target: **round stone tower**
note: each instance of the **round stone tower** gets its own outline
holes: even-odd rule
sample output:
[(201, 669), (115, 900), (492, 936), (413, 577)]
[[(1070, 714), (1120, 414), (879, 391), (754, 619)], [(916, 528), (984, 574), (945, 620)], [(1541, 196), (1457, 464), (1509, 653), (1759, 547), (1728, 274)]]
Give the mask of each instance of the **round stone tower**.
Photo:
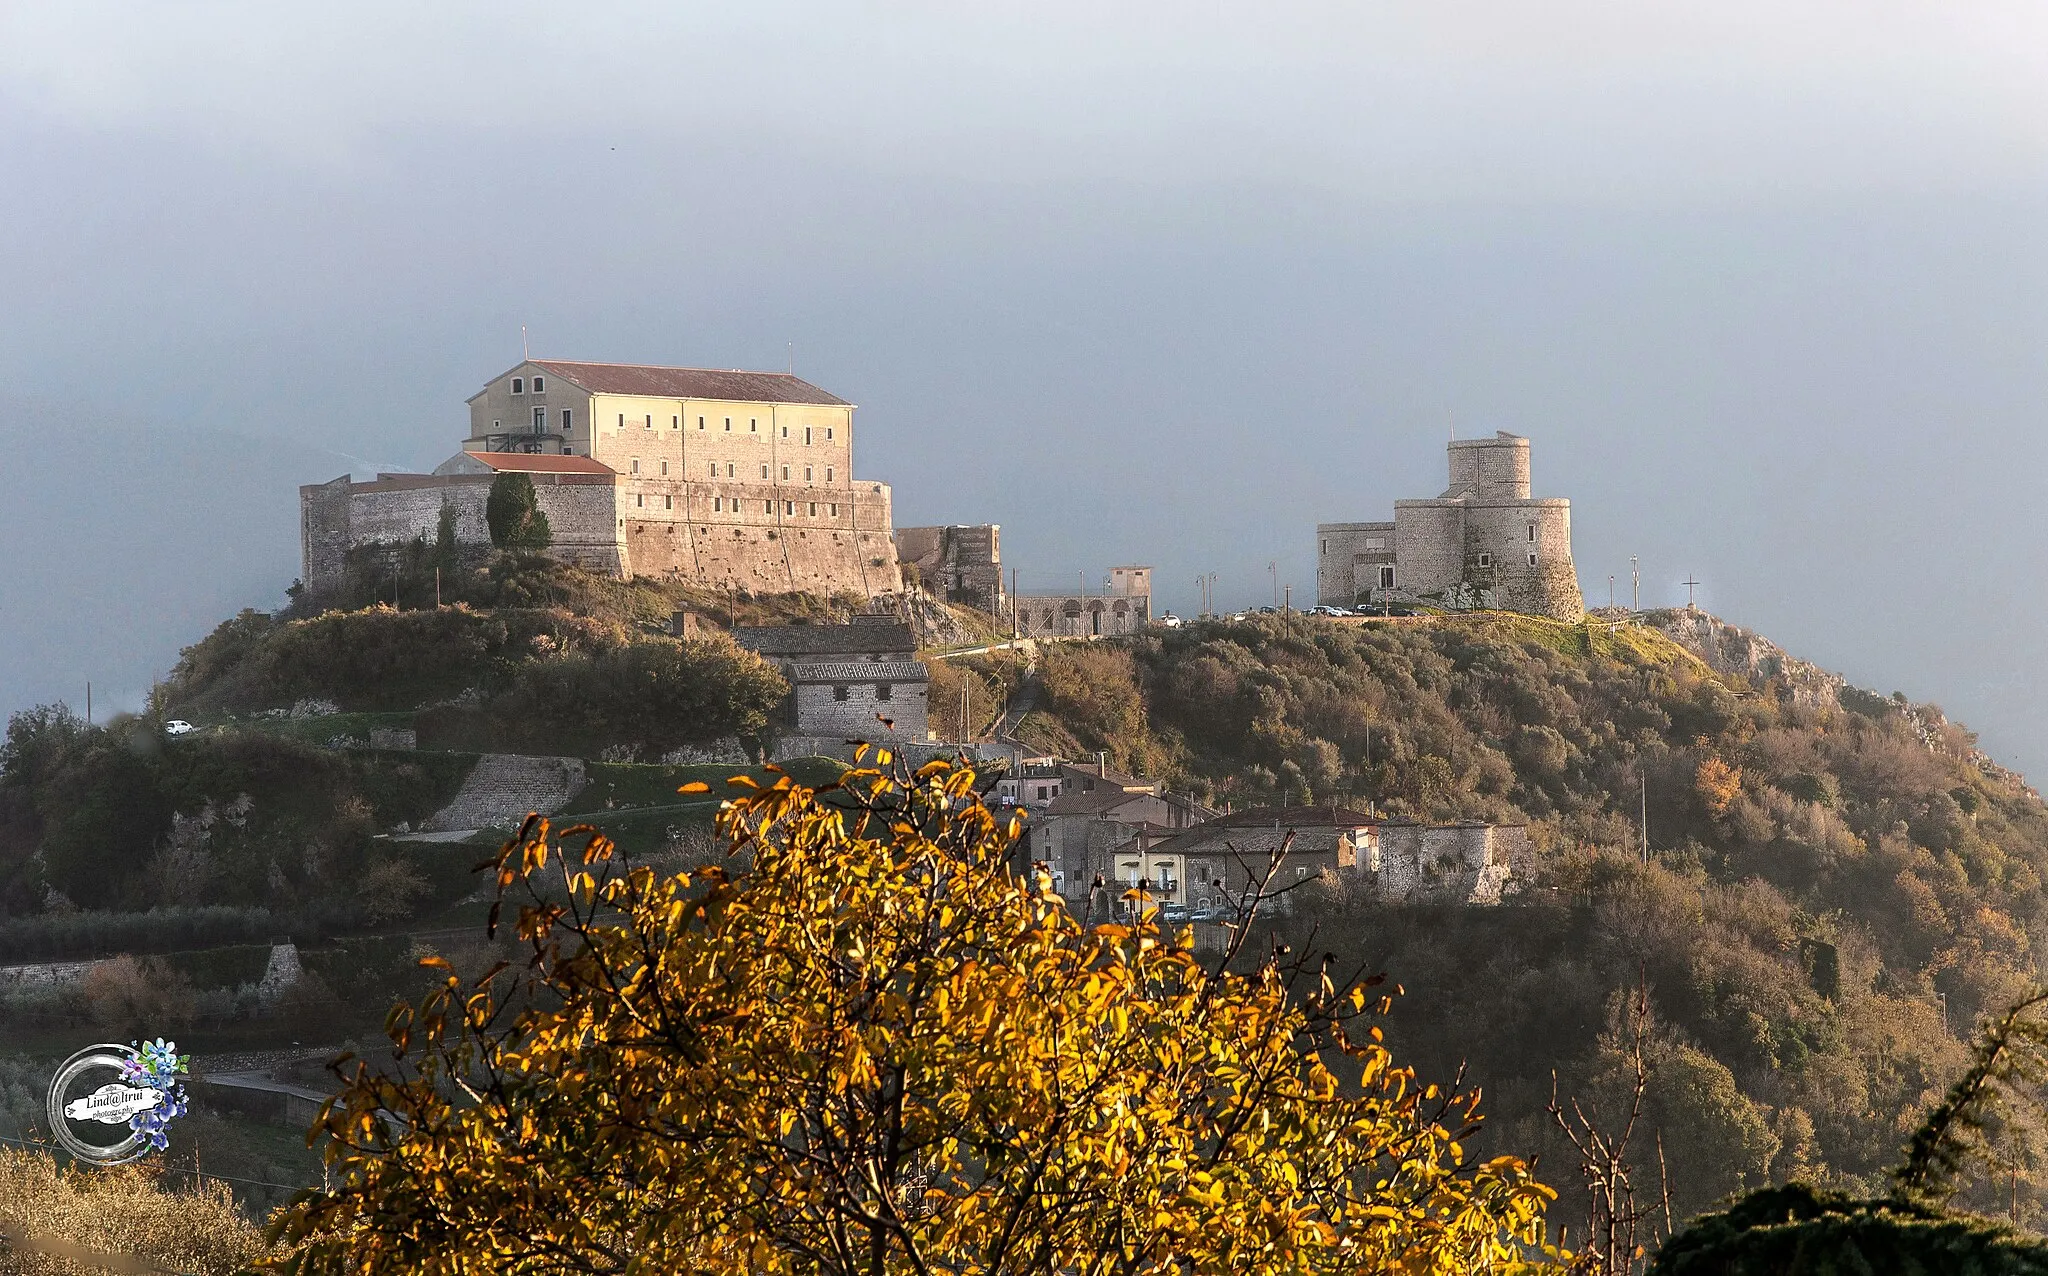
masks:
[(1400, 589), (1413, 595), (1463, 599), (1475, 604), (1577, 621), (1585, 612), (1571, 553), (1570, 502), (1562, 498), (1531, 498), (1529, 440), (1502, 432), (1489, 439), (1455, 440), (1448, 444), (1449, 488), (1436, 500), (1396, 501), (1396, 545)]

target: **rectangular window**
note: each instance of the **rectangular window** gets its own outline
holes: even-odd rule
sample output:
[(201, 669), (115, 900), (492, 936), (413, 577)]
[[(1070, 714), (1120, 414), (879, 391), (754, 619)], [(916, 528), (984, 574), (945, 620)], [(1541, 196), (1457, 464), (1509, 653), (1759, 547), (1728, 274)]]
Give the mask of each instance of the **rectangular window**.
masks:
[(732, 428), (732, 418), (726, 417), (724, 420), (724, 428), (725, 432), (731, 432)]
[(523, 378), (515, 377), (511, 379), (511, 394), (518, 395), (524, 393), (524, 383)]
[(546, 433), (547, 421), (547, 409), (543, 406), (535, 406), (533, 410), (533, 427), (535, 433)]
[(880, 701), (890, 701), (893, 697), (893, 686), (888, 683), (878, 683), (876, 690), (876, 699)]
[(815, 502), (808, 503), (808, 516), (813, 517), (817, 516), (818, 508)]
[(679, 428), (680, 417), (672, 415), (672, 429)]
[(704, 431), (706, 427), (704, 416), (700, 415), (698, 420), (697, 427), (699, 431)]
[(838, 517), (838, 507), (837, 503), (832, 503), (829, 507), (829, 515), (834, 518)]
[(635, 494), (635, 503), (636, 507), (644, 507), (644, 494)]
[(1528, 553), (1528, 565), (1533, 566), (1538, 565), (1538, 555), (1534, 552)]
[(624, 422), (624, 417), (622, 412), (618, 414), (618, 428), (623, 430)]
[(750, 432), (758, 433), (758, 418), (749, 418)]
[(564, 433), (568, 433), (572, 427), (572, 412), (569, 408), (561, 411), (561, 428)]
[(782, 481), (788, 482), (790, 476), (790, 467), (786, 465), (780, 467)]
[(834, 467), (827, 466), (825, 474), (827, 484), (834, 482)]
[(1528, 539), (1532, 544), (1536, 539), (1536, 526), (1533, 524), (1528, 524)]
[(660, 463), (660, 474), (666, 476), (669, 472), (669, 462), (663, 459)]
[(640, 474), (640, 460), (637, 458), (633, 458), (630, 463), (630, 472), (635, 475)]
[(1320, 553), (1323, 555), (1327, 555), (1329, 551), (1327, 539), (1322, 539), (1320, 545)]
[(664, 510), (673, 510), (673, 498), (669, 495), (664, 495)]
[(652, 429), (652, 413), (645, 414), (644, 423), (644, 428), (648, 429)]
[(714, 479), (718, 477), (718, 464), (715, 460), (710, 463), (710, 476)]
[(1490, 568), (1493, 564), (1492, 555), (1489, 553), (1482, 553), (1477, 556), (1477, 566), (1481, 568)]
[(726, 477), (731, 478), (736, 477), (736, 464), (729, 461), (726, 465)]
[(774, 511), (774, 501), (764, 501), (764, 514), (773, 515)]
[(722, 498), (714, 497), (714, 512), (722, 512)]
[(784, 512), (786, 516), (794, 516), (794, 502), (790, 501), (784, 501)]
[(1380, 588), (1387, 589), (1395, 587), (1396, 581), (1396, 568), (1391, 565), (1380, 566), (1379, 574), (1380, 578)]
[(807, 484), (813, 481), (813, 467), (807, 465), (804, 469), (804, 480)]
[(833, 432), (833, 427), (826, 427), (825, 436), (827, 441), (831, 441), (834, 437)]
[(807, 446), (812, 443), (812, 427), (806, 426), (804, 441)]
[(544, 378), (537, 375), (532, 378), (531, 387), (533, 393), (538, 394), (543, 392), (544, 388)]
[(847, 686), (843, 685), (834, 685), (832, 691), (834, 700), (842, 702), (847, 701), (849, 697), (849, 690)]
[(771, 476), (770, 473), (770, 467), (766, 464), (761, 465), (761, 478), (764, 480), (769, 480)]
[(785, 425), (780, 428), (780, 437), (787, 439), (789, 436), (789, 427)]

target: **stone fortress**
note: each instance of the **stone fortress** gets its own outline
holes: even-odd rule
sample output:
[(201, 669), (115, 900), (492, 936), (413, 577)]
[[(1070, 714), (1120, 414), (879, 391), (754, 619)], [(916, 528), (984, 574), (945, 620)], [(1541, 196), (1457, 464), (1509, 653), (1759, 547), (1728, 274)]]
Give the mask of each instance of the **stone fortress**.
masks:
[(555, 557), (622, 577), (657, 576), (724, 588), (771, 592), (853, 593), (868, 598), (901, 592), (888, 486), (852, 475), (853, 405), (790, 374), (528, 359), (493, 380), (468, 401), (472, 420), (461, 450), (429, 474), (380, 474), (370, 483), (342, 478), (301, 488), (303, 581), (317, 593), (342, 581), (353, 548), (435, 539), (443, 509), (451, 511), (460, 544), (488, 545), (485, 503), (494, 478), (509, 471), (529, 475), (550, 524)]
[(939, 600), (972, 606), (1010, 622), (1022, 637), (1087, 637), (1123, 635), (1138, 632), (1152, 622), (1150, 565), (1121, 565), (1110, 568), (1097, 592), (1087, 590), (1023, 593), (1004, 587), (999, 524), (904, 527), (896, 532), (899, 559), (908, 577)]
[(1499, 608), (1576, 621), (1585, 615), (1571, 551), (1569, 500), (1531, 497), (1529, 440), (1500, 431), (1491, 439), (1453, 440), (1448, 444), (1449, 486), (1437, 499), (1396, 500), (1394, 522), (1318, 524), (1317, 530), (1317, 601), (1343, 607), (1424, 603), (1460, 609)]

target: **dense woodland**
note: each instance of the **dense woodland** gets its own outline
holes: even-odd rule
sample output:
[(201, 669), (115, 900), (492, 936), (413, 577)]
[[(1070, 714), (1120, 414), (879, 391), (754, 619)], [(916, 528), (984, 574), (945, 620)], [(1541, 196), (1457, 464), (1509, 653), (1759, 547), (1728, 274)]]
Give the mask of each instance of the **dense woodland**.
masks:
[[(1462, 1065), (1489, 1093), (1497, 1146), (1543, 1150), (1556, 1180), (1569, 1185), (1577, 1166), (1545, 1111), (1556, 1073), (1564, 1094), (1599, 1102), (1617, 1123), (1625, 1092), (1623, 1007), (1640, 982), (1652, 1006), (1650, 1136), (1661, 1130), (1677, 1209), (1690, 1213), (1741, 1187), (1797, 1176), (1873, 1192), (1909, 1131), (1967, 1061), (1961, 1037), (2034, 984), (2048, 900), (2048, 808), (1936, 710), (1811, 680), (1719, 674), (1654, 628), (1563, 627), (1505, 617), (1468, 617), (1414, 625), (1353, 627), (1301, 618), (1206, 624), (1119, 644), (1057, 649), (1043, 660), (1044, 698), (1025, 733), (1112, 758), (1223, 803), (1374, 802), (1387, 813), (1529, 822), (1539, 852), (1514, 903), (1493, 910), (1381, 906), (1359, 891), (1336, 891), (1284, 924), (1285, 939), (1389, 975), (1407, 989), (1388, 1031), (1403, 1053), (1437, 1076)], [(1998, 1186), (1998, 1204), (2038, 1217), (2041, 1195), (2023, 1174)], [(1638, 809), (1647, 794), (1649, 857), (1642, 859)]]

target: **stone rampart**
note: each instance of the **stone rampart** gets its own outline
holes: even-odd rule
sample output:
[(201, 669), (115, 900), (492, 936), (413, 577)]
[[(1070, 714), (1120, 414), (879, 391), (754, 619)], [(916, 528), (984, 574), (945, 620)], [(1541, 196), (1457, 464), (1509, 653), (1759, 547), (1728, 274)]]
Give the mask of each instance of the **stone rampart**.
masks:
[[(552, 533), (551, 556), (603, 574), (663, 577), (756, 592), (852, 593), (865, 597), (898, 593), (902, 586), (892, 537), (890, 492), (886, 485), (863, 481), (848, 489), (787, 488), (775, 485), (537, 473), (529, 476)], [(340, 582), (351, 548), (435, 539), (443, 507), (454, 510), (457, 541), (467, 545), (489, 545), (486, 510), (491, 474), (440, 473), (432, 475), (383, 475), (368, 484), (341, 479), (302, 488), (302, 550), (307, 584), (321, 589)]]

